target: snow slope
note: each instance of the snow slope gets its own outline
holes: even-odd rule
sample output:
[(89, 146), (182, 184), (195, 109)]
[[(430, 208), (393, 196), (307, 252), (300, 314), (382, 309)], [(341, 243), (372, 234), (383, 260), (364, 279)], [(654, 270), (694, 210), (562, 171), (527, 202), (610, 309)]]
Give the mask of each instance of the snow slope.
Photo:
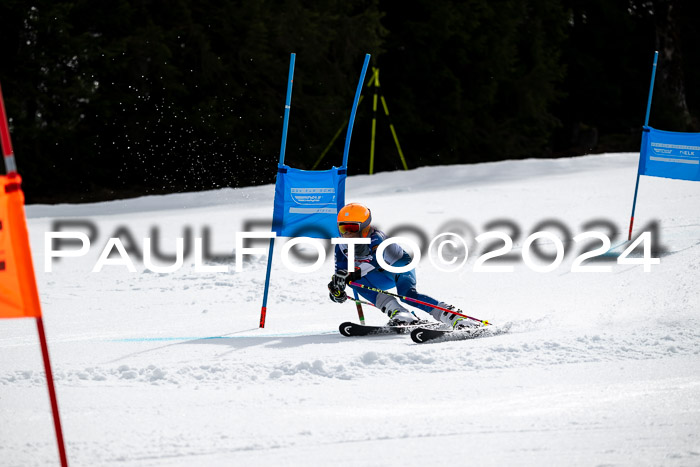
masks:
[[(463, 270), (440, 273), (425, 257), (418, 269), (419, 290), (497, 324), (511, 324), (510, 334), (471, 341), (416, 345), (406, 336), (346, 339), (336, 332), (339, 322), (358, 319), (353, 304), (336, 305), (327, 299), (326, 285), (332, 272), (330, 257), (319, 272), (300, 274), (285, 269), (279, 257), (283, 240), (276, 245), (266, 329), (257, 329), (267, 255), (254, 256), (238, 274), (231, 259), (217, 262), (229, 272), (196, 272), (190, 255), (181, 271), (155, 274), (136, 261), (137, 273), (109, 264), (99, 273), (90, 272), (113, 232), (128, 232), (140, 250), (142, 237), (159, 237), (161, 251), (175, 252), (175, 239), (190, 230), (198, 238), (208, 229), (214, 254), (231, 255), (237, 231), (269, 229), (274, 188), (270, 186), (143, 198), (88, 205), (28, 206), (29, 228), (69, 458), (72, 465), (165, 466), (215, 465), (421, 466), (432, 465), (700, 465), (700, 183), (642, 177), (636, 216), (637, 231), (655, 219), (661, 234), (661, 262), (646, 273), (641, 266), (610, 263), (612, 272), (573, 273), (570, 266), (581, 248), (570, 240), (593, 222), (612, 221), (620, 241), (626, 236), (638, 155), (612, 154), (568, 159), (515, 161), (433, 168), (348, 178), (347, 200), (368, 203), (376, 223), (386, 232), (410, 224), (430, 238), (449, 229), (479, 234), (506, 220), (519, 229), (513, 252), (521, 255), (523, 242), (541, 220), (553, 219), (568, 228), (571, 251), (555, 271), (538, 274), (520, 260), (509, 261), (515, 272), (473, 272), (479, 251), (472, 251)], [(0, 321), (0, 466), (57, 465), (57, 452), (34, 320)], [(44, 271), (44, 233), (65, 220), (91, 221), (99, 231), (86, 257), (54, 260), (52, 273)], [(379, 311), (364, 307), (368, 323), (385, 322)]]

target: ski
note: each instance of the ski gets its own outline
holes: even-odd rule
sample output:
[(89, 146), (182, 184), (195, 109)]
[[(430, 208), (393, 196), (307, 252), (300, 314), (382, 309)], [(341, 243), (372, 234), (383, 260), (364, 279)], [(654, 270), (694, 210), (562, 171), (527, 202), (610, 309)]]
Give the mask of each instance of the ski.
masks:
[[(385, 325), (375, 326), (358, 324), (350, 322), (344, 322), (339, 327), (339, 332), (346, 337), (383, 335), (398, 334), (408, 334), (413, 330), (418, 328), (431, 329), (431, 324), (427, 322), (423, 322), (418, 324), (412, 325), (391, 326)], [(439, 325), (439, 323), (435, 323), (435, 325)]]
[(494, 336), (508, 332), (507, 328), (491, 326), (472, 327), (470, 328), (453, 330), (418, 326), (411, 331), (411, 338), (415, 343), (437, 342), (441, 342), (474, 339), (475, 338)]

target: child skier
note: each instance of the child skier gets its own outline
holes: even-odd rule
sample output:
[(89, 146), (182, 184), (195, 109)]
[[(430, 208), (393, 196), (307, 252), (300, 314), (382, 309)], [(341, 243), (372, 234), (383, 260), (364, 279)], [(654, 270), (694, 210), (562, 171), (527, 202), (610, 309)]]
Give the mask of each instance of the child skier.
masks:
[[(417, 292), (415, 270), (401, 273), (392, 273), (381, 268), (375, 256), (377, 248), (387, 237), (384, 233), (371, 226), (371, 211), (365, 206), (358, 203), (350, 203), (340, 210), (338, 216), (338, 227), (342, 238), (370, 238), (371, 243), (367, 245), (355, 245), (355, 264), (348, 265), (348, 244), (338, 244), (335, 248), (335, 272), (328, 286), (330, 299), (337, 303), (343, 303), (348, 299), (344, 288), (351, 281), (377, 289), (387, 290), (396, 287), (397, 294), (449, 309), (455, 309), (449, 305)], [(392, 296), (351, 285), (349, 286), (389, 316), (388, 325), (407, 325), (420, 323), (415, 314), (405, 308)], [(430, 314), (438, 321), (449, 324), (454, 328), (468, 325), (461, 316), (417, 303), (416, 307)], [(411, 257), (398, 244), (393, 244), (384, 250), (384, 259), (390, 266), (401, 267), (411, 263)]]

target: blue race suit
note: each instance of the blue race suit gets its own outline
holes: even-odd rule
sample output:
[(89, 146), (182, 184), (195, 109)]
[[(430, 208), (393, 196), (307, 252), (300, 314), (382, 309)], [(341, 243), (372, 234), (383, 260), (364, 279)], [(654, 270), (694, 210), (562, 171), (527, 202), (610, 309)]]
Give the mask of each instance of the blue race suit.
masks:
[[(387, 237), (384, 233), (372, 227), (369, 237), (372, 242), (368, 245), (355, 245), (355, 263), (352, 267), (348, 267), (347, 244), (338, 244), (335, 248), (335, 271), (344, 270), (352, 271), (356, 265), (360, 267), (362, 277), (357, 282), (366, 286), (384, 290), (395, 288), (399, 295), (417, 299), (435, 306), (439, 302), (432, 297), (416, 292), (416, 276), (415, 269), (401, 273), (392, 273), (381, 268), (377, 261), (375, 254), (378, 247)], [(384, 250), (384, 259), (387, 264), (396, 267), (401, 267), (411, 263), (411, 257), (398, 244), (392, 244)], [(351, 285), (350, 287), (367, 300), (376, 305), (378, 293)], [(429, 313), (435, 309), (429, 306), (414, 303), (401, 298), (402, 301)]]

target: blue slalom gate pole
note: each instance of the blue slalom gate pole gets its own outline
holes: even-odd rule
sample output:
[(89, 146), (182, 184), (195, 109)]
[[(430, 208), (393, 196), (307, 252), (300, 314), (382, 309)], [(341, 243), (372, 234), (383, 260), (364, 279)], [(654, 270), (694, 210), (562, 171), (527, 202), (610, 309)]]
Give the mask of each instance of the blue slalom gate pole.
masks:
[[(350, 154), (350, 140), (352, 137), (352, 129), (355, 124), (355, 114), (357, 114), (357, 107), (359, 104), (365, 81), (365, 77), (367, 74), (367, 68), (369, 65), (370, 54), (365, 54), (365, 61), (362, 65), (362, 71), (360, 74), (360, 80), (357, 84), (357, 89), (355, 92), (355, 99), (352, 104), (352, 109), (350, 112), (350, 120), (348, 120), (348, 131), (345, 136), (345, 147), (343, 150), (343, 168), (347, 168), (348, 164), (348, 157)], [(362, 305), (356, 291), (353, 291), (355, 295), (355, 304), (357, 307), (357, 315), (360, 319), (360, 324), (365, 324), (365, 315), (362, 309)]]
[(350, 144), (352, 132), (354, 125), (355, 117), (367, 70), (371, 56), (370, 54), (366, 54), (359, 82), (357, 87), (353, 105), (348, 125), (344, 150), (342, 167), (347, 169), (347, 163), (348, 161)]
[(283, 127), (282, 140), (280, 154), (279, 165), (284, 164), (287, 138), (290, 109), (292, 90), (295, 61), (295, 53), (291, 53), (286, 98), (284, 114)]
[[(648, 100), (645, 119), (644, 128), (648, 127), (652, 99), (655, 76), (657, 68), (658, 52), (656, 50), (654, 57)], [(628, 241), (631, 240), (637, 197), (640, 178), (640, 174), (642, 159), (642, 151), (640, 148), (640, 156), (636, 180), (630, 224), (629, 228)]]
[[(282, 138), (279, 162), (279, 165), (284, 164), (290, 110), (295, 60), (295, 53), (291, 53), (285, 107), (284, 114)], [(272, 260), (274, 249), (274, 238), (270, 238), (267, 266), (263, 300), (261, 311), (259, 328), (264, 328), (266, 316), (268, 295), (270, 281)]]
[[(348, 124), (344, 149), (342, 167), (347, 168), (352, 131), (353, 130), (356, 113), (363, 87), (371, 55), (370, 54), (366, 54), (356, 92)], [(364, 315), (357, 291), (354, 291), (354, 296), (358, 314), (361, 324), (365, 324)]]

